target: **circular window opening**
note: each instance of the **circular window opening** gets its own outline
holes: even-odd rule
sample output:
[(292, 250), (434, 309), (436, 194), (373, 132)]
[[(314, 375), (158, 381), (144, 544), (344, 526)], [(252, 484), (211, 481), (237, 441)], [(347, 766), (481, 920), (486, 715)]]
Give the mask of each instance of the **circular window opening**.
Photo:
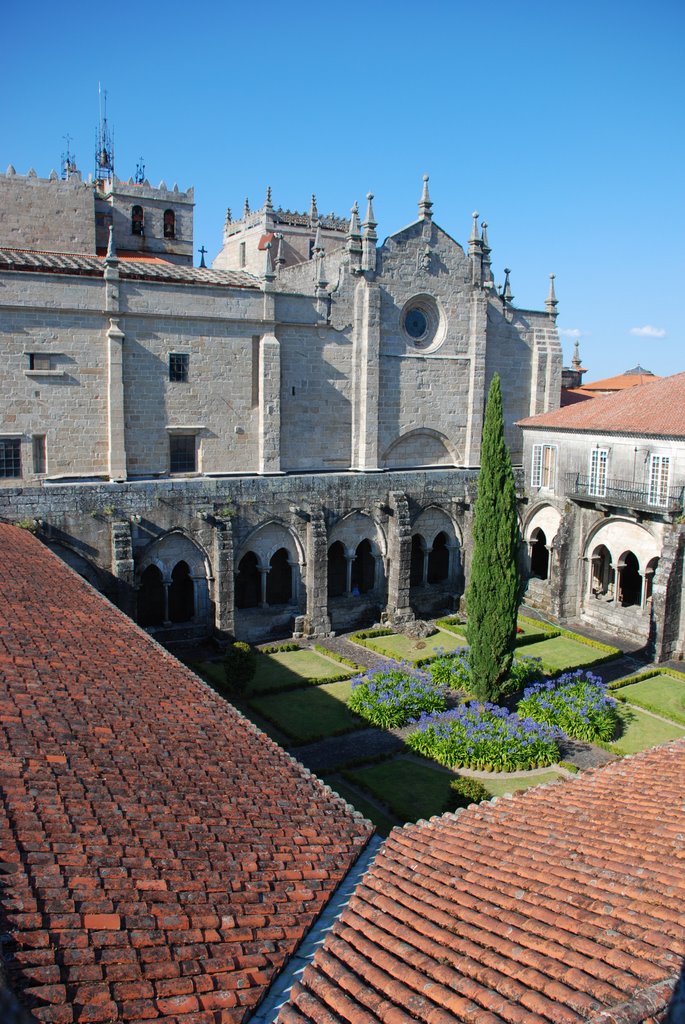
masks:
[(405, 318), (405, 328), (410, 337), (415, 340), (419, 340), (425, 337), (428, 331), (428, 320), (424, 312), (416, 306), (407, 311)]

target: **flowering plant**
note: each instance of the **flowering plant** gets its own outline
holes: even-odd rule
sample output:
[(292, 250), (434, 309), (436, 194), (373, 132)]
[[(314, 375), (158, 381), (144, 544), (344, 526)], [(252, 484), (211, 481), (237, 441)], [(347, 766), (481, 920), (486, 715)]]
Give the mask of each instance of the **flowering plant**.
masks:
[(491, 771), (519, 771), (554, 763), (559, 755), (556, 741), (563, 733), (555, 726), (538, 723), (529, 718), (523, 718), (494, 704), (472, 701), (451, 710), (436, 714), (422, 714), (416, 722), (417, 728), (407, 738), (406, 742), (411, 749), (448, 767), (468, 767), (473, 769)]
[(369, 671), (352, 679), (352, 692), (348, 700), (349, 708), (375, 725), (385, 728), (401, 727), (421, 713), (445, 709), (445, 699), (437, 690), (427, 673), (411, 667), (405, 663), (391, 663), (390, 668), (373, 671)]
[(540, 682), (525, 689), (517, 711), (537, 721), (558, 726), (571, 737), (591, 742), (595, 740), (609, 741), (613, 738), (617, 720), (615, 699), (607, 695), (607, 688), (601, 678), (586, 670), (579, 669), (572, 673), (566, 673), (549, 682)]
[[(434, 683), (466, 692), (473, 692), (469, 659), (469, 649), (465, 646), (447, 654), (438, 648), (439, 656), (427, 667)], [(516, 693), (531, 679), (542, 674), (542, 662), (539, 657), (515, 657), (507, 681), (504, 687), (504, 694)]]

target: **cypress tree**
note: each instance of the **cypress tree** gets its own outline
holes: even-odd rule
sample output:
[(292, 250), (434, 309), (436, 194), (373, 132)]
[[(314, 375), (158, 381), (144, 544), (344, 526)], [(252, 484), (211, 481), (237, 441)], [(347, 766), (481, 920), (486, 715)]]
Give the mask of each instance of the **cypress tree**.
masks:
[(491, 383), (486, 406), (481, 448), (481, 466), (478, 480), (473, 525), (473, 546), (469, 584), (466, 595), (467, 627), (472, 694), (479, 699), (496, 701), (500, 698), (513, 661), (520, 587), (518, 564), (519, 533), (515, 486), (510, 454), (505, 442), (501, 388), (499, 376), (495, 375)]

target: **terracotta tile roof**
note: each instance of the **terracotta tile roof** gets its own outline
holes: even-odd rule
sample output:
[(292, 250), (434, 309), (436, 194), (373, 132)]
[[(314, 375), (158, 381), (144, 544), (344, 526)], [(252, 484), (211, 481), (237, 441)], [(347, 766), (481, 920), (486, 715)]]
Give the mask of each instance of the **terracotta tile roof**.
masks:
[(15, 934), (16, 948), (9, 969), (10, 983), (39, 1020), (56, 1023), (159, 1019), (206, 1024), (238, 1023), (255, 1006), (369, 838), (371, 826), (96, 592), (26, 531), (0, 524), (0, 768), (5, 798), (0, 804), (0, 865), (4, 927)]
[[(119, 262), (119, 272), (122, 279), (131, 279), (258, 289), (260, 284), (254, 276), (241, 271), (227, 271), (178, 265), (164, 260), (155, 260), (124, 257)], [(105, 268), (104, 259), (98, 256), (0, 248), (0, 271), (21, 271), (103, 277)]]
[(648, 371), (641, 373), (633, 373), (629, 372), (594, 382), (588, 382), (583, 384), (576, 390), (593, 394), (597, 392), (608, 392), (619, 391), (634, 387), (646, 383), (651, 383), (663, 378), (661, 378)]
[(406, 1024), (467, 1021), (471, 1024), (600, 1024), (637, 1024), (664, 1010), (676, 981), (685, 949), (685, 816), (682, 781), (685, 770), (685, 741), (678, 741), (562, 783), (557, 783), (392, 832), (341, 917), (296, 986), (278, 1018), (278, 1024), (330, 1024), (334, 1022)]
[(647, 436), (685, 437), (685, 373), (681, 373), (668, 377), (658, 378), (651, 383), (646, 383), (617, 393), (596, 398), (518, 421), (518, 426), (575, 431), (594, 431), (623, 433)]

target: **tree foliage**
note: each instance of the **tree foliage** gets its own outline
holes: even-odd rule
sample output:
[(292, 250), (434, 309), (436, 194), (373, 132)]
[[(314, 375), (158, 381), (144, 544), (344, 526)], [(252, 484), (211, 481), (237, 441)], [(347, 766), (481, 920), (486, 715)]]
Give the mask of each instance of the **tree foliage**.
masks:
[(495, 701), (502, 695), (506, 678), (512, 664), (515, 642), (520, 586), (518, 563), (519, 533), (515, 487), (510, 454), (505, 442), (500, 376), (495, 375), (490, 386), (486, 407), (481, 449), (481, 466), (478, 481), (473, 526), (473, 548), (469, 584), (466, 597), (469, 662), (472, 674), (471, 691), (478, 699)]

